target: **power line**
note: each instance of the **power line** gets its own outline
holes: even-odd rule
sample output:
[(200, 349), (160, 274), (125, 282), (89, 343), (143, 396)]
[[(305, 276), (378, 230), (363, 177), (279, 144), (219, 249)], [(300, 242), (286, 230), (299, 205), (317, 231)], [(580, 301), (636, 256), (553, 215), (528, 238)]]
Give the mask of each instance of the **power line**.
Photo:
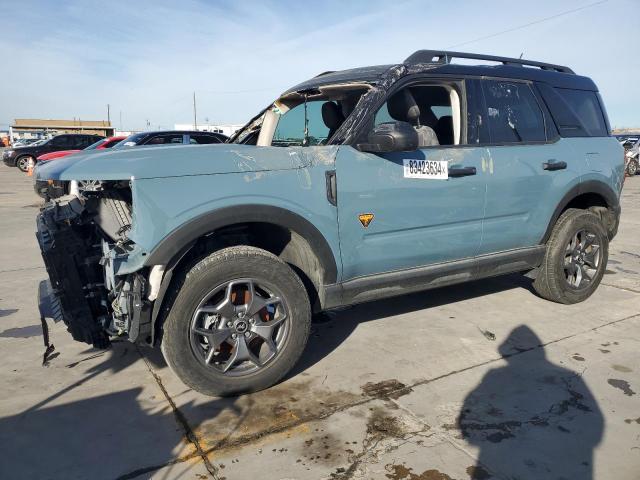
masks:
[(471, 40), (446, 47), (444, 48), (455, 48), (491, 38), (508, 33), (509, 33), (538, 24), (563, 16), (571, 14), (597, 5), (603, 4), (608, 2), (608, 0), (601, 0), (596, 2), (573, 9), (562, 12), (548, 17), (515, 27)]

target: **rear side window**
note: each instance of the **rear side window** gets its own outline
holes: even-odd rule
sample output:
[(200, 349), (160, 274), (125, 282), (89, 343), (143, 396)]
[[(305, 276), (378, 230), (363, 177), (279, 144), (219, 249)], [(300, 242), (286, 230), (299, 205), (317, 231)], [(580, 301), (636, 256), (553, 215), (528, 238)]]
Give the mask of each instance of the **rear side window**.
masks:
[(153, 137), (143, 144), (147, 145), (156, 145), (179, 144), (183, 144), (183, 134), (169, 134), (167, 135), (161, 135)]
[(207, 144), (220, 143), (220, 141), (218, 137), (211, 135), (203, 135), (191, 134), (190, 137), (190, 144)]
[(51, 140), (50, 141), (50, 145), (54, 146), (55, 147), (69, 147), (69, 137), (65, 135), (61, 135), (56, 137)]
[(485, 80), (483, 83), (486, 107), (485, 117), (489, 126), (492, 143), (517, 143), (539, 141), (545, 141), (546, 137), (543, 113), (529, 85), (525, 83), (491, 80)]
[(608, 136), (608, 133), (604, 118), (596, 92), (591, 91), (557, 88), (556, 92), (560, 95), (580, 121), (589, 136)]

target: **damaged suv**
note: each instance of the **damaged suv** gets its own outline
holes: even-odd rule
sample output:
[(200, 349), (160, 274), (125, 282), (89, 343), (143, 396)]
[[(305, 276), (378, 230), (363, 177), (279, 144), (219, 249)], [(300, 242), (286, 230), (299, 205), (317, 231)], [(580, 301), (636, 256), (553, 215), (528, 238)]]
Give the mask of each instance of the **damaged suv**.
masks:
[[(37, 169), (37, 180), (72, 182), (81, 187), (44, 205), (37, 219), (37, 235), (51, 283), (43, 292), (56, 312), (45, 314), (64, 321), (74, 338), (104, 349), (114, 336), (161, 348), (169, 366), (188, 386), (209, 395), (229, 395), (266, 388), (286, 376), (303, 352), (309, 333), (312, 312), (513, 272), (529, 275), (540, 297), (567, 304), (583, 301), (595, 291), (606, 269), (609, 242), (617, 232), (624, 167), (622, 146), (610, 135), (609, 123), (595, 83), (566, 67), (518, 59), (449, 52), (419, 50), (402, 63), (323, 73), (286, 91), (224, 144), (145, 148), (74, 155)], [(480, 60), (480, 66), (452, 62), (456, 58)]]

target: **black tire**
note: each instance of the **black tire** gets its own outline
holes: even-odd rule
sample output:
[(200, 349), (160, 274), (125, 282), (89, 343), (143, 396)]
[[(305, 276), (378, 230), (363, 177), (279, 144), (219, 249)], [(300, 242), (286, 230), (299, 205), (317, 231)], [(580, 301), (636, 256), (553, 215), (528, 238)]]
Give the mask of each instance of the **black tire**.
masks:
[[(588, 210), (574, 209), (568, 209), (560, 217), (554, 227), (548, 242), (544, 259), (533, 284), (534, 289), (542, 297), (548, 300), (564, 304), (570, 304), (582, 302), (592, 295), (597, 288), (604, 274), (608, 258), (608, 238), (606, 230), (599, 216)], [(595, 237), (593, 241), (599, 248), (599, 259), (592, 278), (585, 277), (589, 280), (578, 286), (571, 285), (565, 265), (566, 256), (574, 257), (566, 252), (574, 236), (583, 231), (587, 232)]]
[(25, 173), (28, 171), (28, 164), (29, 160), (33, 160), (35, 166), (35, 160), (33, 156), (29, 155), (25, 155), (18, 157), (16, 160), (16, 167), (21, 171)]
[[(182, 275), (168, 304), (169, 311), (163, 326), (162, 351), (169, 366), (184, 383), (195, 390), (206, 395), (228, 396), (265, 389), (278, 382), (292, 369), (304, 350), (309, 334), (311, 322), (311, 314), (309, 298), (302, 281), (287, 264), (271, 253), (254, 247), (236, 246), (217, 251), (204, 258)], [(236, 279), (250, 277), (258, 282), (275, 285), (286, 302), (290, 319), (285, 339), (277, 355), (253, 373), (231, 377), (199, 360), (190, 343), (192, 317), (202, 301), (214, 287)]]
[(630, 176), (634, 176), (637, 174), (638, 170), (638, 164), (637, 160), (630, 160), (627, 166), (627, 174)]

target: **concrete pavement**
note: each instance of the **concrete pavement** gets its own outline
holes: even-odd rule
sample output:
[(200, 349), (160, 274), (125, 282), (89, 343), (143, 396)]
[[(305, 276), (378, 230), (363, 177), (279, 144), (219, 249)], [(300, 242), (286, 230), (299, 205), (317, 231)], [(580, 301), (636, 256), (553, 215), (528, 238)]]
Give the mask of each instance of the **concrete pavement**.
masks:
[(640, 476), (640, 252), (637, 248), (640, 231), (640, 177), (626, 180), (619, 236), (612, 243), (607, 273), (596, 295), (580, 305), (566, 306), (546, 302), (532, 293), (529, 279), (516, 275), (451, 287), (363, 305), (331, 313), (314, 324), (310, 344), (295, 371), (282, 383), (266, 391), (231, 399), (205, 397), (185, 387), (169, 370), (158, 351), (118, 342), (105, 352), (73, 341), (60, 323), (50, 328), (57, 355), (44, 367), (40, 366), (43, 349), (35, 296), (38, 282), (46, 277), (34, 235), (34, 218), (39, 200), (32, 191), (30, 180), (13, 168), (0, 166), (0, 349), (5, 366), (0, 371), (0, 478), (25, 478), (292, 479), (433, 479), (544, 478), (637, 480)]

